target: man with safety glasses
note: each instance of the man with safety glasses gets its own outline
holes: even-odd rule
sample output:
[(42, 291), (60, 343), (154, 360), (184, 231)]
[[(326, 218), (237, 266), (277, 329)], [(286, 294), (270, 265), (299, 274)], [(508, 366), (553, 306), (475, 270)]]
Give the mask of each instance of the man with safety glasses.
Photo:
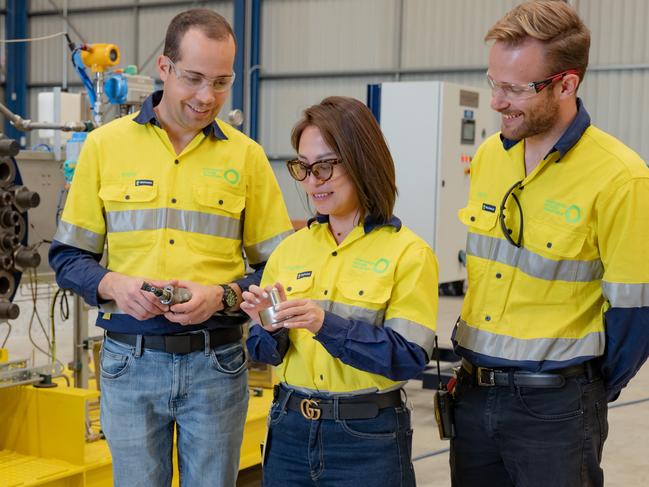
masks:
[(454, 392), (456, 437), (451, 440), (451, 470), (453, 486), (602, 486), (601, 453), (608, 432), (607, 401), (613, 401), (646, 360), (649, 349), (649, 260), (645, 257), (649, 236), (649, 169), (637, 154), (610, 135), (594, 127), (577, 91), (586, 71), (591, 34), (571, 6), (561, 1), (539, 0), (518, 5), (491, 28), (484, 39), (492, 42), (486, 79), (492, 90), (491, 107), (501, 114), (501, 131), (484, 142), (472, 162), (468, 205), (458, 213), (468, 229), (467, 251), (468, 291), (453, 336), (454, 349), (463, 358)]
[[(171, 486), (173, 442), (176, 438), (181, 485), (234, 487), (239, 465), (239, 455), (248, 401), (246, 361), (241, 342), (243, 315), (238, 313), (241, 294), (251, 284), (258, 284), (266, 261), (275, 247), (292, 229), (278, 184), (261, 147), (234, 128), (215, 118), (227, 98), (234, 79), (235, 40), (231, 27), (222, 16), (208, 9), (193, 9), (177, 15), (168, 26), (163, 53), (156, 64), (165, 89), (149, 96), (138, 114), (118, 119), (90, 133), (83, 148), (66, 205), (49, 255), (59, 286), (74, 290), (90, 305), (99, 306), (97, 325), (107, 330), (101, 354), (101, 423), (112, 454), (114, 483), (118, 486)], [(182, 304), (169, 303), (142, 289), (145, 282), (159, 288), (168, 285), (189, 289), (192, 298)], [(107, 242), (107, 268), (98, 264)], [(246, 263), (257, 272), (244, 278)]]

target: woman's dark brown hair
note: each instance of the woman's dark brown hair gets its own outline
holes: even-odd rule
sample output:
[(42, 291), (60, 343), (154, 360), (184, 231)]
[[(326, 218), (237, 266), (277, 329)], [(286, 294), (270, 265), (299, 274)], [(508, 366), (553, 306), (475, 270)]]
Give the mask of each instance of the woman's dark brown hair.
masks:
[(309, 126), (317, 127), (329, 148), (337, 154), (348, 174), (356, 191), (361, 207), (361, 220), (369, 216), (380, 222), (386, 222), (391, 218), (397, 193), (394, 163), (379, 125), (369, 109), (361, 102), (353, 98), (336, 96), (324, 98), (320, 104), (311, 106), (304, 111), (303, 117), (293, 128), (291, 139), (293, 147), (299, 153), (299, 142), (304, 129)]

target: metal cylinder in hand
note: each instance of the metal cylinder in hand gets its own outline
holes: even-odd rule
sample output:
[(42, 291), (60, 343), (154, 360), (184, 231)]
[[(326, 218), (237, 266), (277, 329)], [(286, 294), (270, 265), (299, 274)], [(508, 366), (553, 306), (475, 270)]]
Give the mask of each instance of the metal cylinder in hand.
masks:
[(262, 326), (269, 326), (273, 324), (276, 324), (284, 320), (276, 320), (276, 314), (277, 312), (276, 307), (281, 301), (280, 295), (277, 289), (273, 288), (270, 293), (271, 306), (260, 311), (259, 316)]

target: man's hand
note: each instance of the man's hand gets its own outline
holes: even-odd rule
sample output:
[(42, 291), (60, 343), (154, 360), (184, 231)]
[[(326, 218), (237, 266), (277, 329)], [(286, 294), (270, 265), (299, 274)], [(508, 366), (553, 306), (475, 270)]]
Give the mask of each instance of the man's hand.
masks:
[[(192, 294), (191, 300), (185, 303), (173, 305), (165, 315), (168, 320), (183, 325), (193, 325), (202, 323), (208, 319), (218, 311), (223, 309), (222, 299), (223, 295), (223, 288), (219, 285), (206, 286), (190, 281), (171, 281), (171, 285), (178, 287), (183, 287), (189, 289)], [(241, 295), (240, 288), (235, 284), (230, 284), (239, 297)]]
[[(101, 298), (114, 301), (119, 309), (140, 321), (149, 319), (163, 314), (169, 311), (169, 306), (161, 304), (158, 298), (151, 293), (142, 290), (143, 278), (129, 276), (115, 272), (109, 272), (101, 280), (98, 287), (98, 293)], [(146, 280), (155, 286), (163, 287), (169, 283), (165, 281)]]

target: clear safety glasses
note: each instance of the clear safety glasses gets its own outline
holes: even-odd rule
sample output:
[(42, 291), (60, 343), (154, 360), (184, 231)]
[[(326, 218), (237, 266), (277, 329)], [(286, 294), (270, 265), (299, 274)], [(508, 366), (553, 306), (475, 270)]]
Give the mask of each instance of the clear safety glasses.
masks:
[(232, 75), (222, 76), (211, 78), (208, 77), (196, 72), (185, 70), (176, 66), (171, 59), (167, 57), (167, 64), (174, 72), (178, 80), (182, 82), (187, 88), (198, 91), (208, 86), (216, 93), (222, 93), (228, 91), (234, 83), (235, 78), (235, 74), (233, 71)]
[(531, 82), (523, 85), (495, 81), (488, 73), (486, 75), (488, 84), (491, 89), (493, 94), (500, 91), (504, 97), (510, 100), (520, 100), (532, 97), (555, 82), (563, 79), (566, 75), (573, 74), (579, 74), (577, 70), (570, 69), (551, 76), (543, 80)]

